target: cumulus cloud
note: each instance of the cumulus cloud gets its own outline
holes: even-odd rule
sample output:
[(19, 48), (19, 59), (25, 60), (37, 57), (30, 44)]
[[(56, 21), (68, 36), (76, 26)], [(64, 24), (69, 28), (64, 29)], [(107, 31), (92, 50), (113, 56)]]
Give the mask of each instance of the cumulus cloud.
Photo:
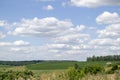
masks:
[(119, 38), (114, 40), (115, 39), (106, 38), (102, 38), (104, 39), (96, 39), (91, 41), (90, 44), (98, 45), (103, 46), (119, 46), (120, 44), (120, 39)]
[[(86, 44), (89, 39), (90, 39), (90, 35), (86, 33), (84, 33), (84, 29), (85, 31), (87, 26), (83, 25), (80, 25), (74, 26), (71, 21), (64, 20), (60, 20), (56, 18), (52, 17), (47, 17), (49, 18), (44, 18), (40, 19), (36, 18), (29, 20), (30, 19), (25, 19), (20, 22), (15, 24), (16, 28), (12, 31), (8, 33), (10, 34), (20, 36), (33, 36), (41, 38), (41, 37), (45, 37), (47, 40), (49, 37), (49, 41), (51, 41), (51, 43), (45, 43), (43, 44), (45, 45), (41, 46), (44, 51), (41, 51), (45, 53), (44, 54), (43, 56), (48, 55), (50, 60), (50, 57), (54, 59), (58, 59), (59, 56), (61, 60), (62, 59), (72, 59), (70, 58), (74, 56), (70, 56), (74, 54), (79, 54), (79, 56), (81, 52), (85, 50), (91, 49), (89, 45)], [(19, 52), (23, 50), (24, 52), (28, 52), (25, 49), (16, 47), (14, 47), (10, 50), (14, 52)], [(38, 53), (39, 49), (35, 51)], [(35, 48), (34, 46), (33, 49)], [(69, 57), (68, 55), (69, 53)], [(39, 34), (36, 34), (37, 33)]]
[(5, 37), (7, 36), (1, 32), (0, 33), (0, 39), (4, 38)]
[(53, 53), (57, 55), (58, 55), (58, 52), (60, 57), (63, 56), (61, 57), (66, 57), (65, 54), (68, 54), (70, 56), (74, 54), (76, 54), (80, 55), (81, 51), (84, 50), (82, 51), (87, 50), (91, 48), (86, 44), (87, 40), (89, 40), (90, 36), (89, 34), (86, 34), (83, 32), (86, 28), (87, 27), (83, 25), (79, 25), (75, 27), (71, 27), (68, 29), (63, 31), (62, 34), (54, 38), (52, 38), (52, 41), (54, 41), (50, 44), (45, 45), (47, 49), (47, 50), (49, 53)]
[(2, 47), (6, 46), (4, 47), (9, 46), (7, 47), (12, 46), (26, 46), (30, 44), (29, 42), (26, 42), (22, 40), (17, 40), (19, 41), (9, 42), (0, 42), (0, 46), (4, 46)]
[(120, 16), (115, 12), (111, 13), (106, 11), (105, 12), (101, 14), (96, 18), (96, 22), (99, 24), (107, 24), (120, 23)]
[(1, 53), (0, 59), (3, 60), (28, 60), (31, 58), (28, 59), (26, 53), (29, 53), (29, 55), (36, 50), (34, 49), (36, 48), (31, 47), (29, 42), (28, 42), (21, 40), (17, 40), (19, 41), (7, 42), (0, 42), (0, 51), (1, 49), (0, 55)]
[(69, 29), (62, 33), (64, 35), (54, 38), (55, 43), (59, 43), (68, 44), (79, 44), (84, 42), (84, 41), (89, 39), (90, 35), (88, 34), (82, 33), (82, 32), (85, 28), (87, 26), (81, 25), (79, 26), (77, 26), (73, 28), (69, 28)]
[(0, 27), (6, 27), (8, 24), (5, 20), (0, 20)]
[(75, 6), (78, 7), (84, 7), (93, 8), (103, 6), (109, 6), (120, 5), (120, 1), (118, 0), (70, 0), (70, 3)]
[(111, 43), (111, 47), (113, 44), (113, 46), (120, 45), (118, 39), (119, 41), (120, 35), (120, 23), (119, 25), (120, 21), (120, 15), (119, 17), (118, 13), (114, 12), (115, 13), (105, 12), (103, 13), (96, 18), (96, 22), (99, 24), (107, 24), (105, 28), (101, 30), (99, 30), (97, 31), (98, 35), (98, 39), (95, 40), (91, 43), (97, 43), (98, 44), (99, 42), (99, 46), (103, 41), (103, 46), (105, 44), (109, 44), (110, 45)]
[(112, 24), (107, 26), (106, 27), (106, 28), (102, 30), (98, 30), (99, 36), (99, 37), (104, 38), (106, 37), (111, 38), (115, 38), (120, 37), (120, 24)]
[(12, 47), (8, 49), (11, 49), (9, 51), (14, 53), (18, 53), (22, 54), (29, 53), (30, 55), (31, 52), (35, 52), (30, 50), (35, 50), (31, 48), (33, 47)]
[[(42, 52), (46, 53), (42, 56), (48, 55), (47, 56), (49, 55), (49, 60), (51, 56), (52, 59), (58, 59), (56, 58), (65, 59), (72, 59), (70, 58), (74, 56), (72, 55), (77, 55), (86, 54), (86, 56), (91, 56), (97, 52), (99, 54), (95, 54), (98, 55), (103, 54), (99, 53), (102, 49), (102, 53), (103, 52), (107, 54), (110, 53), (114, 50), (114, 52), (116, 48), (118, 50), (120, 49), (115, 47), (118, 46), (119, 46), (119, 38), (115, 39), (114, 40), (109, 38), (110, 36), (107, 38), (103, 38), (103, 39), (99, 37), (97, 38), (92, 40), (89, 38), (91, 37), (90, 34), (84, 33), (84, 30), (90, 29), (87, 26), (83, 25), (74, 26), (72, 23), (72, 22), (64, 20), (60, 20), (56, 18), (52, 17), (47, 17), (49, 18), (44, 18), (40, 19), (36, 18), (29, 20), (31, 19), (25, 19), (20, 22), (16, 24), (16, 30), (15, 28), (12, 32), (11, 30), (11, 34), (21, 36), (31, 36), (42, 37), (51, 38), (48, 40), (51, 40), (51, 43), (45, 43), (44, 46), (40, 46), (45, 50)], [(100, 36), (101, 32), (105, 30), (105, 31), (114, 32), (118, 32), (118, 25), (117, 27), (113, 29), (107, 26), (105, 29), (98, 31), (99, 36)], [(10, 50), (17, 53), (21, 51), (22, 51), (26, 53), (29, 52), (27, 51), (29, 50), (22, 48), (15, 47)], [(39, 49), (35, 51), (38, 53)], [(115, 25), (114, 23), (113, 27)], [(91, 41), (89, 42), (90, 39)], [(109, 47), (104, 47), (107, 46)], [(35, 48), (34, 46), (33, 49)], [(109, 52), (110, 50), (111, 52)], [(36, 34), (37, 33), (39, 34)]]
[(35, 18), (31, 20), (27, 19), (24, 19), (20, 22), (22, 23), (18, 23), (16, 26), (18, 27), (13, 31), (11, 33), (11, 31), (7, 33), (15, 35), (28, 36), (37, 36), (48, 37), (52, 37), (60, 35), (62, 32), (68, 29), (74, 25), (69, 21), (62, 20), (64, 21), (60, 20), (59, 20), (53, 17), (49, 17), (45, 18), (41, 18), (43, 19)]
[[(78, 44), (79, 42), (79, 44), (84, 42), (84, 41), (89, 39), (89, 35), (87, 34), (73, 34), (69, 35), (70, 34), (63, 36), (55, 38), (55, 42), (57, 43), (61, 43), (72, 44)], [(72, 36), (72, 37), (71, 38), (71, 36)]]
[(89, 45), (93, 46), (93, 49), (98, 50), (103, 50), (100, 52), (104, 52), (108, 54), (110, 54), (108, 55), (115, 53), (113, 54), (118, 54), (120, 50), (120, 26), (119, 21), (120, 17), (119, 16), (116, 12), (112, 13), (108, 12), (104, 12), (103, 14), (99, 15), (96, 19), (96, 21), (100, 24), (106, 24), (105, 28), (101, 29), (102, 30), (97, 30), (98, 35), (97, 35), (96, 39), (93, 39), (87, 43), (89, 43)]
[[(100, 55), (104, 55), (117, 54), (120, 50), (120, 24), (115, 22), (114, 24), (110, 23), (104, 28), (100, 30), (97, 31), (97, 28), (85, 26), (86, 25), (72, 25), (74, 24), (70, 21), (66, 20), (60, 20), (54, 17), (48, 17), (44, 18), (40, 18), (42, 19), (37, 18), (29, 19), (23, 19), (19, 22), (17, 22), (13, 23), (15, 27), (8, 32), (10, 34), (13, 36), (25, 36), (19, 38), (25, 38), (26, 36), (32, 38), (34, 37), (34, 39), (42, 40), (43, 37), (46, 41), (40, 45), (38, 44), (34, 46), (29, 44), (31, 43), (21, 40), (10, 42), (0, 42), (0, 48), (2, 56), (5, 57), (4, 53), (8, 54), (10, 56), (11, 52), (13, 56), (20, 56), (19, 59), (22, 58), (22, 61), (24, 58), (24, 60), (28, 59), (29, 60), (34, 59), (55, 60), (53, 59), (59, 60), (63, 59), (72, 60), (85, 60), (87, 56)], [(88, 34), (92, 31), (93, 32), (94, 29), (94, 33), (97, 32), (96, 37), (93, 38), (93, 33)], [(2, 60), (3, 58), (0, 55), (0, 57)], [(19, 60), (15, 58), (14, 58), (14, 59)]]
[(46, 10), (53, 10), (55, 8), (51, 5), (46, 5), (48, 6), (44, 6), (43, 9)]
[(13, 45), (19, 46), (24, 45), (29, 45), (31, 43), (27, 42), (26, 42), (22, 40), (18, 40), (18, 41), (13, 42)]

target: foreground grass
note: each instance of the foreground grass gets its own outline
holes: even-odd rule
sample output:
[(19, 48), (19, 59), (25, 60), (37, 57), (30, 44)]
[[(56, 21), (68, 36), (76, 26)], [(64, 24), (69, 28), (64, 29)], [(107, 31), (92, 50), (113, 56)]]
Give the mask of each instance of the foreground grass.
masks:
[[(120, 72), (117, 72), (113, 74), (101, 74), (91, 75), (89, 74), (84, 77), (79, 79), (80, 80), (120, 80)], [(44, 73), (37, 77), (37, 80), (71, 80), (69, 78), (64, 75), (67, 75), (63, 72), (58, 72), (60, 71), (56, 72)]]
[[(31, 80), (70, 80), (72, 79), (68, 79), (70, 78), (66, 76), (66, 70), (33, 70), (34, 74), (34, 76), (29, 79)], [(113, 74), (100, 74), (102, 73), (94, 75), (88, 74), (81, 78), (77, 79), (78, 80), (120, 80), (120, 71), (117, 71)], [(25, 80), (26, 79), (21, 78), (20, 78), (18, 79), (16, 80)], [(27, 78), (26, 80), (29, 80)]]

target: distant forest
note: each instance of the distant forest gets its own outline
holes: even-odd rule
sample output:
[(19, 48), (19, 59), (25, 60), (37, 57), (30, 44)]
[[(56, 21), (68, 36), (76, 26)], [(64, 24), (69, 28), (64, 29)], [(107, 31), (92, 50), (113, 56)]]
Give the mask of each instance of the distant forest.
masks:
[(70, 60), (72, 61), (68, 60), (58, 60), (60, 61), (56, 60), (33, 60), (29, 61), (0, 61), (0, 65), (4, 65), (15, 66), (21, 66), (30, 64), (34, 64), (42, 62), (77, 62), (75, 61), (74, 61)]
[(120, 61), (120, 55), (109, 55), (107, 56), (95, 56), (89, 57), (88, 56), (87, 61)]
[[(0, 61), (0, 65), (4, 65), (15, 66), (19, 66), (31, 64), (34, 64), (42, 62), (76, 62), (78, 61), (74, 61), (70, 60), (72, 61), (66, 60), (60, 60), (62, 61), (54, 60), (33, 60), (29, 61)], [(87, 57), (87, 61), (120, 61), (120, 55), (111, 55), (107, 56), (97, 56)]]
[(20, 66), (24, 65), (37, 63), (42, 62), (44, 61), (40, 60), (33, 60), (31, 61), (0, 61), (0, 65), (4, 65), (15, 66)]

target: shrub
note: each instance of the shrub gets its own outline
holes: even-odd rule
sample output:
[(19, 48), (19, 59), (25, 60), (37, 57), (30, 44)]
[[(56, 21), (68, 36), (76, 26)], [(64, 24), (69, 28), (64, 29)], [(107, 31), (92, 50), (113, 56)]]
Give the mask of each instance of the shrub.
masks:
[(70, 67), (72, 68), (69, 68), (67, 72), (67, 76), (69, 80), (78, 80), (83, 77), (84, 77), (84, 71), (81, 69), (75, 69), (75, 67)]
[(9, 70), (11, 71), (6, 71), (0, 72), (0, 80), (18, 80), (19, 78), (23, 78), (25, 80), (29, 79), (31, 75), (32, 77), (33, 75), (34, 74), (30, 71), (26, 71), (22, 72), (18, 71), (13, 71)]
[(95, 74), (104, 72), (104, 67), (97, 65), (91, 65), (93, 66), (88, 66), (84, 68), (84, 70), (85, 74)]
[(116, 64), (112, 65), (112, 68), (105, 73), (110, 74), (116, 73), (114, 72), (119, 69), (118, 65)]
[(113, 65), (111, 70), (114, 71), (119, 69), (118, 66), (119, 65)]
[(74, 68), (77, 69), (79, 68), (78, 64), (74, 64)]
[(106, 74), (113, 74), (115, 72), (111, 70), (108, 70), (107, 72), (106, 70)]

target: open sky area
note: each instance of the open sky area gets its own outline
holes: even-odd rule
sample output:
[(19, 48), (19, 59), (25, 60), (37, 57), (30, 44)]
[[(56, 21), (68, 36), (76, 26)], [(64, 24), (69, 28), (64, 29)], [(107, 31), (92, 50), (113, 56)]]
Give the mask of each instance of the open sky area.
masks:
[(0, 60), (12, 60), (10, 61), (17, 60), (17, 61), (24, 60), (72, 60), (85, 61), (87, 57), (95, 55), (96, 56), (116, 55), (120, 54), (120, 0), (0, 0)]

